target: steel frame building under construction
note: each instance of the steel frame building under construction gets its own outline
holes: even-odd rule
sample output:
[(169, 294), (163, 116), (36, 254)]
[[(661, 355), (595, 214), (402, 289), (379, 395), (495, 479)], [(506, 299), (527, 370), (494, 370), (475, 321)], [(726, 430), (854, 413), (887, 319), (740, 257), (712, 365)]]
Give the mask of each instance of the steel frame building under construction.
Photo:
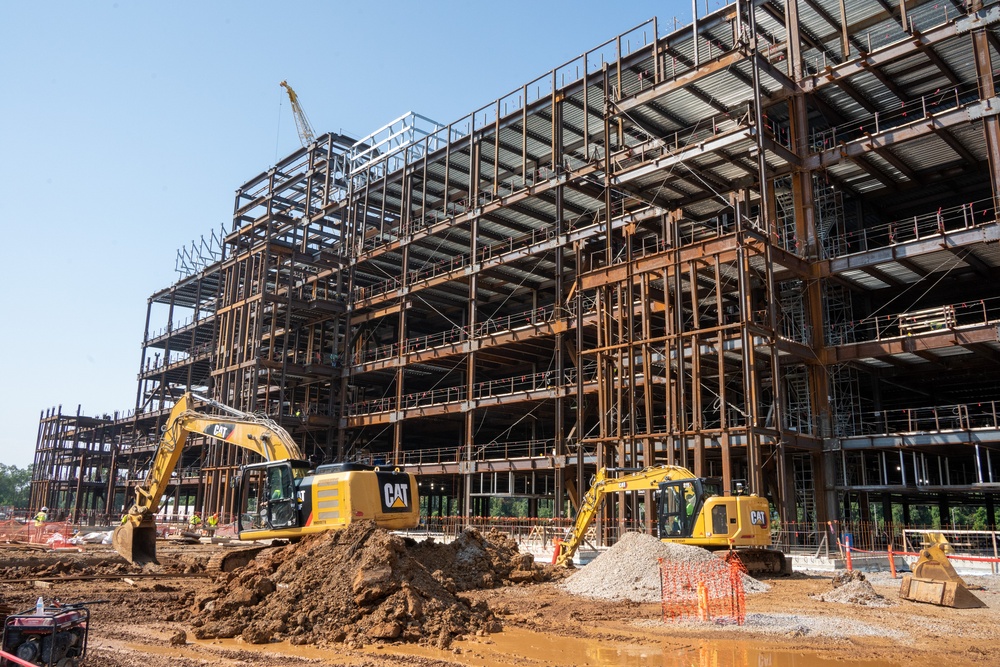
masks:
[[(742, 0), (663, 35), (655, 19), (607, 41), (446, 126), (411, 113), (362, 139), (325, 134), (238, 188), (232, 224), (179, 254), (180, 280), (150, 298), (135, 411), (99, 418), (43, 413), (37, 446), (33, 503), (85, 511), (120, 512), (127, 486), (148, 464), (164, 415), (181, 391), (198, 390), (241, 410), (267, 413), (295, 435), (317, 462), (354, 459), (417, 471), (429, 515), (486, 515), (493, 496), (517, 496), (564, 516), (598, 465), (633, 468), (671, 462), (770, 498), (785, 522), (892, 516), (893, 507), (933, 506), (982, 505), (992, 525), (999, 479), (1000, 335), (1000, 224), (1000, 105), (994, 78), (1000, 58), (1000, 5), (994, 2), (895, 0)], [(224, 512), (234, 505), (228, 480), (246, 455), (224, 444), (203, 443), (186, 451), (171, 504)], [(610, 510), (620, 518), (641, 516), (639, 495)]]

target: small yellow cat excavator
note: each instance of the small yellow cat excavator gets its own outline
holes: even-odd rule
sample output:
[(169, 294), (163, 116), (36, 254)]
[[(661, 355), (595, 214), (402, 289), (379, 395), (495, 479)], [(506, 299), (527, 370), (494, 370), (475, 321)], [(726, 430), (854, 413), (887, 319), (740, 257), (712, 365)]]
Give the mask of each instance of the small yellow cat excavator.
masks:
[[(699, 546), (711, 550), (735, 549), (750, 573), (791, 574), (790, 562), (782, 552), (765, 548), (772, 544), (770, 529), (770, 508), (767, 499), (752, 495), (722, 495), (717, 484), (695, 476), (691, 471), (679, 466), (661, 465), (638, 470), (617, 471), (606, 468), (599, 469), (593, 483), (582, 501), (570, 538), (564, 543), (556, 564), (568, 565), (605, 500), (607, 494), (634, 491), (653, 491), (656, 502), (658, 536), (663, 541)], [(615, 472), (626, 473), (616, 477), (610, 475)]]
[[(313, 470), (285, 429), (269, 419), (233, 409), (210, 399), (186, 393), (174, 404), (146, 479), (136, 490), (136, 500), (113, 535), (112, 542), (116, 551), (132, 564), (156, 563), (156, 528), (154, 517), (189, 435), (200, 435), (248, 449), (262, 456), (265, 461), (241, 467), (237, 479), (239, 485), (237, 529), (241, 540), (281, 538), (296, 539), (308, 534), (346, 528), (353, 520), (372, 520), (381, 527), (389, 529), (413, 529), (419, 522), (418, 488), (413, 474), (353, 464), (322, 465)], [(215, 414), (194, 409), (194, 399), (215, 409)]]

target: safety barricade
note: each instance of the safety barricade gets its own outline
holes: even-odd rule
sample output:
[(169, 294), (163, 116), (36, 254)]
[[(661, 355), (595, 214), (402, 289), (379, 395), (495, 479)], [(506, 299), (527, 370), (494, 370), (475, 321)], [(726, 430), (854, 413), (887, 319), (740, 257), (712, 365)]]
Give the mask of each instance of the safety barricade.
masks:
[(714, 558), (700, 562), (691, 562), (659, 559), (661, 589), (661, 602), (663, 621), (668, 622), (693, 620), (742, 625), (745, 620), (745, 593), (742, 575), (747, 571), (734, 553), (726, 558)]
[[(890, 544), (885, 551), (854, 548), (850, 535), (845, 535), (846, 539), (838, 539), (837, 544), (844, 556), (846, 569), (851, 572), (854, 568), (854, 558), (859, 556), (876, 557), (886, 556), (892, 578), (897, 578), (897, 573), (895, 557), (912, 558), (920, 558), (920, 552), (897, 550)], [(955, 561), (974, 563), (989, 563), (993, 572), (1000, 564), (1000, 557), (965, 555), (953, 553), (947, 553), (947, 559)]]
[(7, 542), (25, 542), (29, 541), (34, 530), (33, 522), (27, 523), (11, 520), (0, 523), (0, 541)]
[(219, 537), (235, 538), (238, 537), (237, 525), (235, 521), (227, 523), (219, 523), (214, 532), (214, 536)]
[(64, 521), (45, 522), (42, 526), (36, 526), (33, 520), (24, 523), (14, 520), (0, 522), (0, 541), (9, 543), (14, 542), (47, 545), (57, 548), (67, 546), (68, 541), (72, 534), (71, 523)]

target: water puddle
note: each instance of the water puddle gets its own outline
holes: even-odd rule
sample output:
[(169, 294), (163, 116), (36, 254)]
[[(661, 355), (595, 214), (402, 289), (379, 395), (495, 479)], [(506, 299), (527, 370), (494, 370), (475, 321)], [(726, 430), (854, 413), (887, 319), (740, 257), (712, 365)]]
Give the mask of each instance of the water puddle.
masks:
[[(725, 640), (704, 641), (685, 639), (671, 645), (662, 642), (649, 644), (631, 643), (624, 639), (606, 640), (560, 637), (516, 628), (486, 637), (457, 642), (448, 650), (416, 645), (368, 647), (359, 651), (337, 651), (282, 643), (252, 646), (239, 640), (216, 640), (191, 642), (186, 649), (197, 649), (197, 645), (271, 655), (278, 661), (282, 655), (319, 659), (331, 665), (354, 665), (381, 656), (401, 658), (420, 657), (461, 665), (480, 667), (540, 666), (553, 667), (905, 667), (915, 667), (913, 662), (887, 662), (883, 660), (851, 660), (839, 652), (835, 655), (805, 651), (778, 650), (764, 642)], [(179, 656), (187, 653), (183, 647), (170, 651)]]
[[(720, 640), (708, 641), (688, 640), (679, 645), (647, 644), (552, 636), (521, 629), (511, 629), (491, 636), (483, 642), (463, 641), (454, 643), (462, 653), (429, 649), (420, 650), (421, 655), (464, 664), (486, 667), (500, 667), (513, 664), (592, 667), (903, 667), (903, 663), (888, 663), (884, 661), (846, 660), (841, 656), (824, 658), (821, 653), (777, 650), (763, 643), (755, 642)], [(399, 655), (393, 647), (387, 647), (384, 652)], [(407, 648), (406, 653), (411, 655), (417, 652)]]

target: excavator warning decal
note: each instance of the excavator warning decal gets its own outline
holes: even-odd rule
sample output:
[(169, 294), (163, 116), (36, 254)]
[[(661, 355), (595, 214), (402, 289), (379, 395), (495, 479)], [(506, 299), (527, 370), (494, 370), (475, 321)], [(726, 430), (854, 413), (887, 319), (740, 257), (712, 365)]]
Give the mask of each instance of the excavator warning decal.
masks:
[(383, 512), (408, 512), (411, 508), (411, 492), (408, 475), (378, 472), (377, 476), (381, 502)]
[(205, 431), (206, 435), (224, 440), (228, 439), (231, 434), (235, 431), (235, 424), (225, 423), (219, 423), (215, 424), (211, 424)]

